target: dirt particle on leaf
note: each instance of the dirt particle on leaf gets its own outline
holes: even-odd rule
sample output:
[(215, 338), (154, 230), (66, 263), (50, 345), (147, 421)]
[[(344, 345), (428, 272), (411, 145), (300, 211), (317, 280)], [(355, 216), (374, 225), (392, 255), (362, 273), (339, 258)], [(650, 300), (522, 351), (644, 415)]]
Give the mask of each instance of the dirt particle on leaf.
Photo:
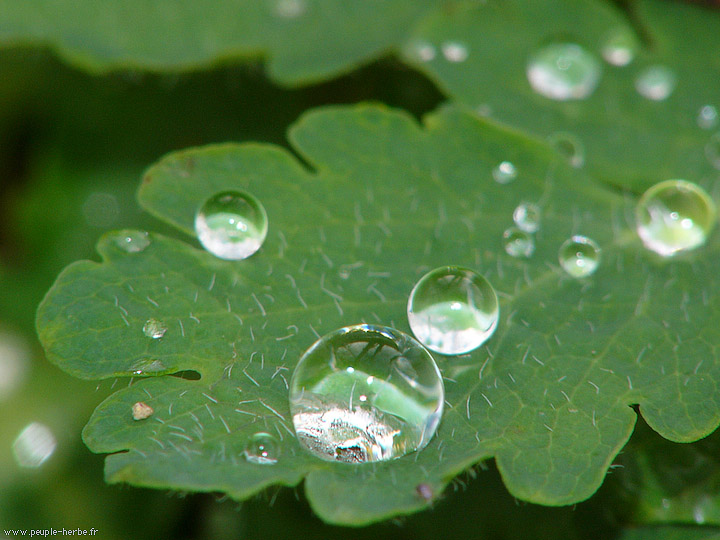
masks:
[(132, 407), (132, 413), (133, 419), (137, 421), (145, 419), (149, 417), (154, 413), (154, 409), (145, 403), (143, 402), (136, 402)]

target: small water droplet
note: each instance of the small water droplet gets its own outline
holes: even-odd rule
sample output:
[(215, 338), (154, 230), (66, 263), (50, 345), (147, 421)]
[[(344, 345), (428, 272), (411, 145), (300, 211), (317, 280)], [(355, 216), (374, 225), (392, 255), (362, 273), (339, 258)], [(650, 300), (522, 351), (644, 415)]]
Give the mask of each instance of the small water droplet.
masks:
[(410, 295), (407, 310), (410, 327), (417, 338), (423, 345), (438, 353), (450, 355), (464, 354), (475, 349), (488, 340), (496, 328), (499, 316), (499, 307), (496, 293), (493, 287), (483, 276), (469, 269), (452, 266), (438, 268), (428, 273), (417, 282)]
[(114, 237), (114, 242), (121, 250), (131, 253), (136, 253), (141, 252), (150, 245), (150, 240), (147, 232), (139, 231), (125, 231)]
[(593, 93), (599, 82), (602, 68), (596, 57), (579, 45), (568, 43), (555, 43), (544, 47), (532, 55), (528, 63), (526, 73), (531, 86), (536, 92), (548, 98), (561, 101), (586, 99)]
[(151, 375), (166, 371), (167, 368), (161, 361), (152, 359), (142, 359), (134, 364), (130, 369), (133, 375)]
[(34, 422), (25, 427), (14, 441), (12, 448), (15, 459), (19, 466), (29, 468), (36, 468), (42, 465), (54, 452), (57, 446), (57, 442), (52, 432), (45, 424)]
[(597, 243), (592, 239), (585, 236), (575, 235), (562, 244), (559, 251), (559, 261), (562, 268), (572, 277), (579, 278), (590, 276), (597, 270), (600, 261), (601, 251)]
[(665, 257), (670, 257), (679, 253), (694, 249), (704, 244), (715, 225), (716, 217), (716, 210), (714, 202), (702, 188), (693, 183), (683, 180), (667, 180), (652, 187), (643, 194), (636, 207), (636, 224), (638, 234), (647, 248)]
[(635, 81), (635, 87), (639, 94), (648, 99), (656, 101), (662, 101), (668, 98), (673, 92), (677, 82), (677, 78), (674, 71), (668, 67), (663, 65), (655, 65), (646, 68), (638, 75)]
[(137, 421), (141, 420), (146, 419), (151, 416), (154, 412), (153, 408), (143, 402), (135, 402), (132, 407), (132, 413), (133, 419)]
[(275, 437), (265, 432), (260, 432), (253, 435), (249, 441), (244, 451), (245, 458), (249, 462), (262, 465), (271, 465), (277, 463), (280, 455), (280, 445)]
[(203, 247), (217, 257), (228, 260), (237, 260), (244, 259), (252, 255), (260, 248), (266, 237), (268, 225), (267, 217), (264, 207), (256, 198), (249, 194), (237, 191), (226, 191), (215, 195), (206, 201), (197, 214), (195, 220), (195, 229), (199, 240)]
[(304, 14), (306, 10), (306, 4), (304, 0), (278, 0), (275, 5), (275, 13), (282, 18), (296, 18)]
[(720, 170), (720, 132), (713, 134), (705, 147), (705, 153), (708, 160), (713, 167)]
[(167, 327), (160, 321), (154, 318), (149, 318), (146, 322), (143, 327), (143, 332), (145, 336), (155, 339), (158, 339), (163, 337), (167, 330)]
[(632, 62), (636, 55), (639, 48), (639, 43), (633, 32), (629, 28), (621, 27), (612, 30), (608, 35), (602, 48), (602, 57), (610, 64), (620, 67), (626, 66)]
[(516, 168), (513, 163), (507, 161), (503, 161), (493, 169), (493, 177), (495, 181), (501, 184), (507, 184), (513, 181), (517, 176), (517, 172)]
[(437, 55), (436, 47), (430, 42), (423, 40), (412, 40), (405, 48), (405, 52), (408, 57), (414, 60), (424, 62), (429, 62), (435, 59)]
[(449, 41), (443, 43), (441, 46), (442, 53), (446, 60), (450, 62), (457, 63), (465, 61), (468, 57), (469, 54), (466, 45), (456, 41)]
[(705, 129), (711, 129), (715, 128), (718, 124), (718, 112), (716, 107), (712, 105), (704, 105), (699, 109), (697, 119), (697, 123), (700, 128)]
[(553, 148), (566, 158), (571, 166), (575, 168), (582, 168), (585, 162), (585, 149), (580, 139), (571, 133), (563, 132), (558, 132), (551, 135), (548, 139)]
[(518, 205), (513, 212), (513, 220), (517, 227), (523, 231), (530, 233), (534, 233), (538, 231), (540, 227), (541, 212), (539, 207), (535, 204), (525, 202)]
[(290, 407), (298, 439), (311, 453), (325, 460), (357, 463), (390, 460), (423, 448), (433, 436), (442, 414), (444, 399), (444, 389), (441, 375), (430, 353), (411, 336), (389, 327), (362, 324), (336, 330), (316, 341), (303, 355), (294, 371), (290, 385)]
[(535, 247), (534, 241), (531, 235), (527, 232), (515, 227), (512, 227), (503, 232), (504, 249), (510, 256), (518, 258), (528, 258), (533, 254)]

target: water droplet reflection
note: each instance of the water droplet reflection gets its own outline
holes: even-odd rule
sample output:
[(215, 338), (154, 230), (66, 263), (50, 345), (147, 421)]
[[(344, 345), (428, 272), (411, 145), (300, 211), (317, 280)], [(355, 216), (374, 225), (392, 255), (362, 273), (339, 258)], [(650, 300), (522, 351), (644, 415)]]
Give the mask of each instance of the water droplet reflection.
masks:
[(51, 457), (57, 447), (57, 442), (51, 430), (46, 426), (38, 422), (33, 422), (24, 428), (13, 443), (12, 448), (15, 460), (19, 466), (27, 468), (35, 468), (39, 467)]

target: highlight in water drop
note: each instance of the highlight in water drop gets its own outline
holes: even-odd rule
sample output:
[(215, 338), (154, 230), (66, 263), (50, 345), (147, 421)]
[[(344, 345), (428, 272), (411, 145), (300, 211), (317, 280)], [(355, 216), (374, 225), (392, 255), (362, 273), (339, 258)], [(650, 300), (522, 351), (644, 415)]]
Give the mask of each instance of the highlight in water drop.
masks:
[(599, 82), (602, 69), (600, 63), (596, 57), (579, 45), (570, 43), (555, 43), (544, 47), (530, 57), (527, 67), (526, 74), (532, 88), (538, 93), (548, 98), (561, 101), (586, 99), (593, 93)]
[(668, 257), (697, 248), (705, 243), (715, 225), (716, 219), (716, 207), (709, 195), (700, 187), (693, 183), (683, 180), (667, 180), (652, 187), (643, 194), (636, 207), (636, 224), (638, 234), (646, 247), (664, 257)]
[(532, 236), (527, 232), (515, 227), (512, 227), (503, 232), (503, 242), (505, 251), (511, 256), (517, 258), (529, 258), (534, 252), (535, 248), (535, 244)]
[(423, 448), (434, 435), (442, 413), (444, 398), (444, 389), (441, 375), (430, 353), (412, 337), (395, 329), (381, 326), (362, 324), (339, 329), (319, 339), (302, 356), (293, 374), (290, 385), (290, 407), (298, 440), (308, 451), (324, 460), (357, 463), (390, 460)]
[(562, 268), (571, 276), (577, 278), (582, 278), (592, 275), (597, 269), (599, 265), (601, 256), (601, 250), (597, 243), (592, 239), (585, 236), (575, 235), (562, 244), (559, 251), (559, 261)]
[(453, 266), (446, 266), (435, 269), (423, 276), (413, 288), (409, 298), (407, 311), (410, 326), (417, 339), (425, 346), (438, 353), (449, 355), (463, 354), (474, 350), (490, 338), (497, 326), (499, 315), (499, 306), (496, 293), (492, 286), (484, 277), (470, 269)]
[(673, 92), (676, 86), (677, 78), (674, 71), (668, 67), (663, 65), (654, 65), (647, 68), (640, 72), (635, 81), (635, 87), (639, 94), (648, 99), (656, 101), (662, 101), (668, 98)]
[(255, 253), (261, 246), (265, 239), (268, 227), (267, 215), (263, 206), (256, 198), (247, 193), (236, 191), (227, 191), (215, 195), (206, 201), (197, 214), (195, 220), (195, 229), (199, 240), (205, 249), (217, 257), (228, 260), (237, 260), (244, 259)]
[(602, 57), (610, 64), (620, 67), (626, 66), (632, 62), (636, 55), (639, 48), (639, 43), (633, 32), (628, 28), (623, 27), (612, 30), (607, 37), (602, 48)]
[(154, 318), (149, 318), (146, 322), (143, 327), (143, 332), (145, 336), (155, 339), (158, 339), (163, 337), (167, 330), (166, 325), (160, 321)]
[(469, 53), (467, 47), (462, 43), (455, 41), (450, 41), (442, 43), (441, 50), (446, 60), (450, 62), (457, 63), (465, 61), (468, 57)]
[(124, 251), (130, 253), (136, 253), (141, 252), (150, 245), (150, 240), (147, 232), (139, 231), (123, 231), (113, 237), (114, 244)]
[(54, 452), (57, 446), (57, 442), (51, 430), (45, 424), (34, 422), (25, 427), (14, 441), (12, 447), (14, 457), (19, 466), (29, 468), (36, 468), (42, 465)]
[(503, 161), (494, 168), (492, 174), (495, 181), (501, 184), (507, 184), (513, 181), (517, 176), (517, 172), (516, 168), (513, 163), (507, 161)]
[(513, 212), (513, 221), (519, 229), (528, 233), (534, 233), (538, 231), (540, 227), (541, 213), (540, 209), (536, 204), (524, 202), (518, 205)]
[(550, 136), (548, 140), (555, 150), (567, 159), (568, 163), (575, 168), (582, 168), (585, 162), (585, 150), (584, 146), (578, 137), (570, 133), (564, 132), (557, 132)]
[(259, 432), (252, 436), (247, 445), (244, 451), (244, 455), (247, 461), (253, 463), (263, 465), (271, 465), (277, 463), (280, 455), (280, 445), (275, 437), (265, 432)]
[(705, 129), (711, 129), (715, 128), (718, 124), (718, 112), (716, 107), (712, 105), (704, 105), (699, 109), (697, 119), (697, 123), (700, 128)]

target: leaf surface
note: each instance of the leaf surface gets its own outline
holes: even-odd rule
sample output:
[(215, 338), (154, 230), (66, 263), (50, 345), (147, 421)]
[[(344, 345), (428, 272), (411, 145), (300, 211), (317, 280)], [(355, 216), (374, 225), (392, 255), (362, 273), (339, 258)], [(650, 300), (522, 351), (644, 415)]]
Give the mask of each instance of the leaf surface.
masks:
[[(226, 492), (240, 500), (271, 484), (295, 485), (305, 477), (305, 490), (315, 511), (327, 522), (358, 525), (425, 508), (415, 488), (424, 482), (436, 497), (456, 474), (493, 455), (509, 491), (520, 499), (548, 505), (571, 504), (589, 497), (599, 487), (610, 463), (631, 434), (637, 415), (628, 405), (637, 404), (650, 427), (673, 441), (694, 441), (712, 432), (720, 421), (717, 280), (714, 276), (720, 244), (717, 230), (700, 251), (665, 261), (644, 249), (630, 225), (634, 200), (597, 184), (544, 145), (454, 107), (427, 116), (422, 127), (405, 114), (375, 105), (319, 109), (304, 116), (291, 131), (289, 139), (312, 170), (278, 147), (253, 144), (210, 146), (171, 154), (146, 171), (139, 193), (141, 204), (154, 215), (191, 235), (196, 211), (210, 195), (230, 188), (249, 191), (265, 204), (271, 225), (261, 252), (242, 262), (224, 262), (187, 243), (151, 233), (146, 249), (128, 254), (117, 245), (128, 233), (110, 233), (100, 241), (101, 262), (79, 261), (64, 270), (38, 310), (37, 329), (51, 361), (83, 379), (142, 375), (100, 405), (83, 433), (92, 451), (108, 453), (107, 479), (148, 486)], [(384, 324), (409, 332), (405, 306), (414, 282), (429, 269), (448, 264), (474, 267), (496, 287), (502, 303), (499, 327), (487, 345), (460, 357), (435, 356), (445, 378), (446, 408), (439, 430), (426, 449), (390, 462), (359, 465), (324, 463), (301, 450), (293, 433), (285, 386), (300, 355), (320, 335), (357, 322)], [(537, 202), (543, 215), (531, 259), (512, 258), (503, 251), (502, 234), (512, 224), (513, 209), (522, 201)], [(557, 266), (558, 247), (573, 234), (591, 235), (603, 249), (598, 272), (583, 280), (570, 278)], [(242, 454), (249, 438), (259, 431), (278, 437), (282, 457), (272, 467), (249, 463)], [(493, 181), (492, 169), (503, 159), (514, 162), (519, 175), (506, 186)], [(152, 317), (168, 328), (161, 339), (146, 338), (141, 328)], [(140, 400), (155, 409), (150, 419), (134, 421), (130, 409)], [(186, 371), (198, 372), (199, 381), (167, 376)]]

